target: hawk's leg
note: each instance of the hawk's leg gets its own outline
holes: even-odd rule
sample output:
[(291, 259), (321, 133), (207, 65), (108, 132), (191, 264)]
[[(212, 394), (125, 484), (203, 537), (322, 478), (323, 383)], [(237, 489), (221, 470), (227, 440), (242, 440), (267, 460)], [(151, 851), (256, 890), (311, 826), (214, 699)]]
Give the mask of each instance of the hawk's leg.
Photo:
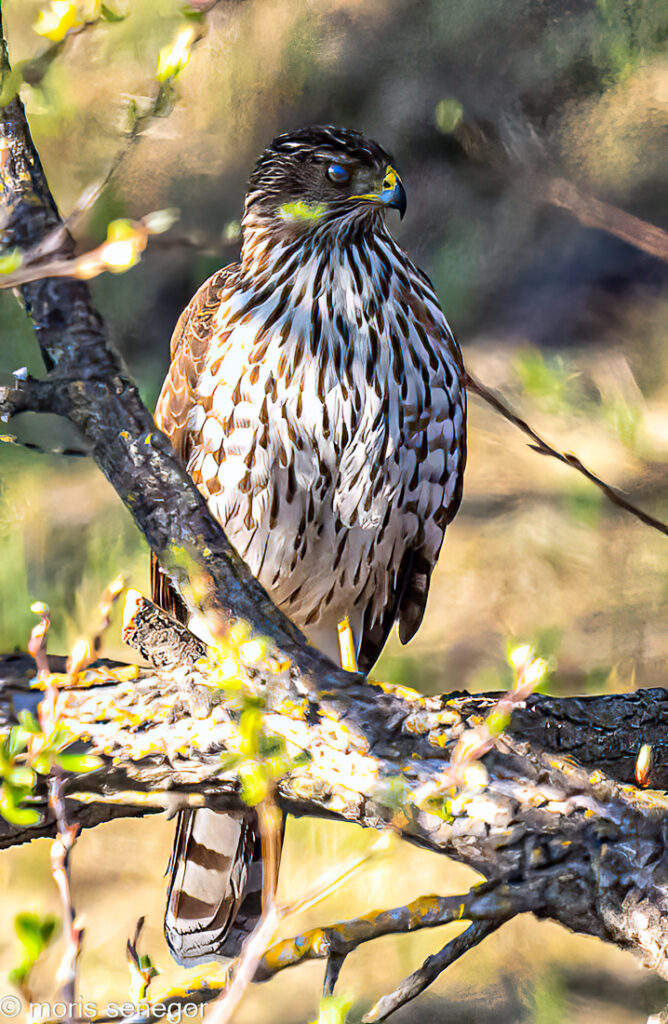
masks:
[(341, 667), (346, 671), (357, 672), (358, 668), (354, 638), (348, 616), (347, 616), (338, 623), (338, 634), (340, 658)]

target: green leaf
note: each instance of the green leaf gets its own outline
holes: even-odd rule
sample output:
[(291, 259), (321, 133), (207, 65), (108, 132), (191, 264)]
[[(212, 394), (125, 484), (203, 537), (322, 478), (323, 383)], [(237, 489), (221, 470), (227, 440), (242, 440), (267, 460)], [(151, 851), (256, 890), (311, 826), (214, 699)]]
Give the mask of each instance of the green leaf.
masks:
[(312, 1022), (312, 1024), (345, 1024), (348, 1012), (352, 1004), (352, 998), (345, 996), (328, 996), (321, 998), (319, 1010), (319, 1015), (317, 1021)]
[(23, 264), (23, 256), (21, 252), (18, 248), (12, 248), (3, 252), (0, 256), (0, 274), (9, 274), (17, 270)]
[(52, 769), (52, 759), (47, 753), (43, 753), (31, 760), (31, 766), (34, 771), (41, 775), (49, 775)]
[(35, 775), (30, 767), (23, 765), (16, 765), (7, 773), (6, 778), (8, 782), (14, 786), (27, 789), (29, 791), (34, 790), (35, 780)]
[(250, 705), (245, 708), (240, 717), (239, 728), (245, 751), (249, 756), (257, 756), (259, 753), (262, 724), (262, 711), (260, 707)]
[(18, 93), (23, 80), (22, 67), (23, 62), (18, 62), (20, 63), (11, 70), (4, 74), (0, 91), (0, 108), (4, 107), (11, 102)]
[(455, 97), (448, 97), (439, 101), (434, 112), (436, 124), (439, 131), (444, 134), (448, 134), (454, 132), (462, 120), (463, 114), (462, 104)]
[(181, 14), (188, 19), (199, 23), (203, 23), (205, 19), (205, 12), (197, 10), (188, 5), (186, 5), (181, 8)]
[(85, 754), (67, 754), (66, 753), (56, 755), (55, 760), (58, 765), (66, 771), (77, 773), (84, 773), (96, 770), (103, 766), (103, 761), (95, 755)]
[(23, 985), (31, 969), (31, 965), (23, 964), (18, 967), (12, 969), (8, 972), (7, 977), (11, 984), (20, 989)]
[(237, 753), (223, 752), (220, 757), (221, 765), (220, 771), (224, 772), (231, 771), (237, 768), (244, 760), (243, 756)]
[(487, 717), (486, 724), (492, 736), (499, 736), (505, 731), (509, 724), (511, 719), (511, 715), (498, 710), (493, 710)]
[(307, 765), (312, 761), (312, 754), (306, 750), (301, 751), (289, 761), (290, 765), (290, 770)]
[(14, 926), (17, 937), (22, 947), (23, 959), (22, 963), (11, 971), (8, 976), (10, 981), (19, 987), (23, 985), (38, 958), (54, 937), (58, 923), (58, 919), (51, 915), (43, 916), (33, 913), (24, 912), (17, 915), (14, 920)]
[(15, 931), (27, 958), (34, 960), (46, 947), (54, 936), (59, 919), (52, 915), (43, 916), (35, 913), (23, 912), (15, 916), (14, 923)]
[(261, 734), (259, 738), (259, 752), (260, 756), (266, 758), (280, 755), (285, 752), (285, 741), (283, 737), (273, 734)]
[(3, 754), (6, 758), (11, 761), (19, 754), (25, 750), (27, 745), (27, 738), (23, 729), (19, 726), (13, 726), (8, 736), (5, 741)]
[(247, 764), (242, 767), (239, 772), (241, 784), (241, 796), (245, 803), (250, 806), (254, 806), (261, 802), (267, 795), (269, 784), (269, 780), (266, 772), (261, 764), (256, 763), (254, 764)]
[(31, 825), (39, 823), (41, 819), (41, 815), (35, 810), (31, 808), (25, 808), (18, 806), (21, 800), (17, 800), (10, 786), (4, 784), (0, 798), (0, 815), (11, 824), (20, 825)]
[(28, 733), (39, 735), (42, 731), (38, 721), (32, 712), (27, 709), (19, 711), (19, 712), (17, 717), (21, 727)]

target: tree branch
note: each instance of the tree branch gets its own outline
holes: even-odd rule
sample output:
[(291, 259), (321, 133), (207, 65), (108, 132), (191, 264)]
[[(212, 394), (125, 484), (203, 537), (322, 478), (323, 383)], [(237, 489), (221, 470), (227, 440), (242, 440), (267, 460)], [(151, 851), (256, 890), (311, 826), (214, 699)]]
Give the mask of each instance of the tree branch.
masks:
[(404, 979), (394, 991), (378, 1000), (362, 1019), (362, 1024), (386, 1020), (395, 1011), (419, 995), (449, 966), (504, 923), (502, 919), (488, 921), (477, 921), (470, 925), (465, 931), (449, 942), (439, 952), (428, 957), (420, 968)]
[(668, 536), (668, 524), (650, 515), (627, 500), (604, 481), (588, 469), (575, 454), (559, 451), (546, 442), (533, 428), (479, 380), (467, 371), (466, 376), (466, 386), (469, 391), (476, 394), (532, 440), (531, 448), (540, 454), (554, 458), (576, 470), (596, 486), (610, 502), (630, 513), (642, 522)]
[[(634, 714), (648, 698), (665, 739), (667, 692), (659, 691), (580, 700), (582, 719), (574, 724), (563, 713), (565, 702), (536, 695), (514, 714), (508, 735), (483, 759), (490, 779), (485, 788), (445, 795), (441, 806), (416, 804), (414, 795), (444, 772), (462, 731), (477, 725), (494, 699), (459, 695), (431, 698), (375, 685), (353, 685), (333, 703), (328, 692), (303, 694), (298, 675), (287, 669), (274, 673), (249, 666), (243, 684), (265, 702), (264, 725), (270, 733), (283, 739), (289, 756), (309, 750), (312, 760), (279, 780), (278, 801), (285, 812), (340, 818), (376, 828), (391, 827), (406, 839), (464, 862), (487, 876), (503, 898), (489, 918), (526, 909), (636, 951), (661, 974), (668, 975), (668, 900), (662, 868), (667, 853), (663, 824), (667, 799), (614, 781), (600, 770), (600, 760), (584, 769), (563, 758), (561, 751), (578, 746), (587, 722), (597, 721), (610, 734), (600, 743), (613, 767), (626, 764), (635, 742)], [(80, 820), (79, 808), (107, 798), (177, 809), (184, 797), (215, 808), (242, 807), (236, 771), (222, 771), (221, 752), (234, 748), (238, 700), (215, 688), (200, 662), (159, 671), (120, 666), (93, 666), (73, 688), (61, 681), (54, 713), (74, 738), (83, 739), (104, 757), (104, 769), (65, 781), (65, 794), (77, 801), (70, 812)], [(15, 710), (41, 697), (25, 680), (28, 660), (10, 656), (1, 663), (0, 730), (6, 731), (16, 719)], [(53, 834), (49, 819), (35, 828), (0, 826), (0, 846), (12, 845), (36, 835)], [(372, 721), (381, 711), (385, 731), (350, 729), (348, 722)], [(280, 956), (281, 965), (305, 958), (303, 941), (291, 953)], [(345, 929), (323, 956), (345, 952)], [(97, 822), (110, 817), (110, 808), (104, 803), (95, 806)], [(46, 797), (38, 791), (35, 806), (44, 810)]]
[(546, 202), (565, 209), (576, 217), (579, 222), (585, 226), (605, 231), (663, 261), (668, 261), (668, 232), (611, 204), (602, 201), (578, 188), (571, 182), (562, 178), (547, 178), (542, 181), (539, 193)]
[[(23, 286), (22, 292), (54, 390), (50, 411), (68, 418), (92, 445), (92, 456), (116, 490), (189, 607), (224, 623), (241, 617), (251, 623), (256, 632), (273, 637), (309, 690), (315, 679), (327, 675), (332, 692), (347, 687), (351, 677), (308, 644), (287, 617), (276, 608), (227, 540), (166, 438), (156, 428), (133, 383), (126, 376), (115, 353), (109, 348), (100, 316), (92, 309), (88, 288), (82, 281), (65, 280), (39, 280)], [(30, 134), (20, 99), (16, 97), (2, 109), (0, 121), (0, 204), (6, 217), (3, 242), (26, 250), (36, 246), (61, 223)], [(10, 73), (6, 45), (3, 40), (0, 61), (3, 75)], [(70, 256), (73, 241), (65, 234), (60, 252)]]

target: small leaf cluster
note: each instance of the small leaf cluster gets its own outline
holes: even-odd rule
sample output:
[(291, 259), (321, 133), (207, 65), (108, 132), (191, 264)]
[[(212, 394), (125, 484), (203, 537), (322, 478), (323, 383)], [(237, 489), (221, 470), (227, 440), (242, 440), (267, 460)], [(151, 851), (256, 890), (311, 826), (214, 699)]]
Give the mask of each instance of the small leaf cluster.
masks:
[(22, 912), (14, 918), (14, 928), (22, 949), (22, 960), (20, 964), (9, 972), (8, 977), (11, 983), (20, 988), (24, 986), (32, 969), (40, 955), (49, 944), (54, 936), (57, 928), (58, 922), (57, 918), (51, 915), (42, 916), (34, 913)]
[(31, 825), (39, 823), (41, 816), (34, 808), (23, 806), (23, 802), (34, 793), (38, 776), (48, 776), (56, 766), (64, 772), (85, 773), (99, 768), (103, 762), (95, 755), (66, 752), (66, 748), (72, 745), (73, 737), (61, 723), (56, 722), (45, 731), (31, 712), (25, 710), (19, 713), (19, 725), (13, 726), (0, 745), (0, 815), (13, 825)]
[(248, 806), (255, 806), (268, 797), (277, 782), (295, 768), (307, 764), (311, 756), (305, 751), (292, 757), (287, 754), (284, 737), (264, 732), (263, 724), (264, 700), (253, 695), (245, 695), (239, 721), (237, 739), (238, 749), (234, 752), (227, 752), (222, 755), (222, 771), (237, 770), (241, 785), (241, 797)]
[(345, 1024), (352, 1002), (348, 996), (332, 996), (323, 996), (320, 1002), (318, 1019), (311, 1024)]
[(141, 933), (143, 929), (145, 918), (141, 917), (137, 923), (134, 939), (128, 940), (126, 949), (130, 975), (129, 997), (134, 1003), (138, 1003), (146, 999), (149, 986), (153, 978), (160, 974), (159, 970), (154, 964), (149, 954), (139, 954), (138, 945)]

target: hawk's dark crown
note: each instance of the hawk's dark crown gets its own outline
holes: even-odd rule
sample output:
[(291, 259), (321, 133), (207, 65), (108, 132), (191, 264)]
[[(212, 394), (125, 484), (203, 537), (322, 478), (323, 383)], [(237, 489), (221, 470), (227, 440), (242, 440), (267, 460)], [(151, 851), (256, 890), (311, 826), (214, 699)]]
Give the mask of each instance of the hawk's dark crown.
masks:
[[(336, 216), (354, 214), (356, 206), (350, 199), (361, 198), (380, 187), (392, 158), (381, 146), (358, 131), (330, 126), (314, 126), (279, 135), (260, 156), (251, 175), (246, 200), (246, 216), (274, 219), (280, 219), (285, 210), (302, 210), (307, 221), (309, 211)], [(374, 220), (378, 212), (367, 204), (359, 204), (356, 209)]]

